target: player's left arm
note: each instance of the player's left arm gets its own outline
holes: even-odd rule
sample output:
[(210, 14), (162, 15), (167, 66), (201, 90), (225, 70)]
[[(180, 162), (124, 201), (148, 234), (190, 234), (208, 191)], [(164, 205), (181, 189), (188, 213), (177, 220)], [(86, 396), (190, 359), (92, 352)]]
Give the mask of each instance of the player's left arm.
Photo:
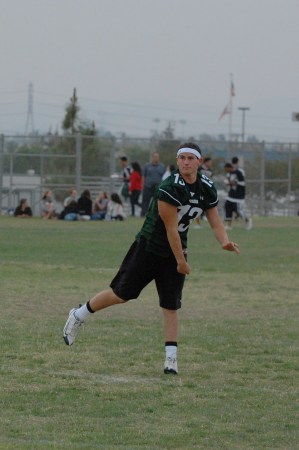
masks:
[(238, 244), (229, 240), (228, 236), (218, 212), (218, 209), (215, 207), (206, 210), (205, 213), (208, 221), (211, 227), (216, 238), (221, 245), (224, 250), (237, 252), (235, 253), (239, 254), (240, 253)]

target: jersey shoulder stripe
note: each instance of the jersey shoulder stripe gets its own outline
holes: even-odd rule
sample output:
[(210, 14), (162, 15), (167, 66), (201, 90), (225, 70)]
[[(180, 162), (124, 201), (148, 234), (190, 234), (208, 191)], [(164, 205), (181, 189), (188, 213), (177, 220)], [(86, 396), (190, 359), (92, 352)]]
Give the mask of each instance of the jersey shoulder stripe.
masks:
[(209, 180), (206, 178), (202, 178), (201, 181), (206, 184), (210, 187), (212, 187), (213, 183)]
[(161, 191), (167, 195), (173, 200), (179, 204), (181, 207), (182, 203), (179, 200), (172, 196), (169, 192), (165, 190), (160, 187), (159, 190), (160, 191)]
[(217, 201), (211, 202), (208, 204), (211, 206), (215, 205), (216, 206), (217, 205), (219, 200), (218, 201), (218, 196), (216, 200)]

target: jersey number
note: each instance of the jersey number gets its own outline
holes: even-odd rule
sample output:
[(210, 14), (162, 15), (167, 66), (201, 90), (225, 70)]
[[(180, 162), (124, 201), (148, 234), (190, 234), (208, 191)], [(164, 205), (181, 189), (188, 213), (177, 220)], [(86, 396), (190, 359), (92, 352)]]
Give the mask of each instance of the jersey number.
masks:
[(193, 220), (201, 214), (203, 210), (201, 208), (190, 206), (192, 205), (185, 205), (183, 206), (178, 208), (178, 230), (179, 232), (183, 232), (187, 230)]

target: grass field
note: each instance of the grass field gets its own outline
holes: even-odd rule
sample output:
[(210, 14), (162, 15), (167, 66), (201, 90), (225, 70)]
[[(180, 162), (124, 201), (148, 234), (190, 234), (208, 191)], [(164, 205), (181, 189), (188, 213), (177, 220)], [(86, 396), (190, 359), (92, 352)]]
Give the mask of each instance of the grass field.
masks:
[(299, 218), (256, 218), (254, 230), (248, 232), (239, 224), (229, 235), (241, 245), (241, 256), (222, 251), (207, 225), (201, 230), (191, 229), (189, 235), (189, 260), (192, 271), (186, 281), (183, 306), (180, 315), (179, 376), (163, 375), (164, 350), (161, 317), (154, 286), (147, 287), (139, 300), (105, 310), (91, 317), (72, 347), (67, 347), (62, 340), (62, 330), (70, 308), (87, 299), (108, 285), (141, 223), (141, 219), (128, 219), (125, 223), (44, 221), (39, 219), (26, 220), (0, 217), (0, 264), (1, 308), (0, 449), (215, 449), (299, 449), (299, 325)]

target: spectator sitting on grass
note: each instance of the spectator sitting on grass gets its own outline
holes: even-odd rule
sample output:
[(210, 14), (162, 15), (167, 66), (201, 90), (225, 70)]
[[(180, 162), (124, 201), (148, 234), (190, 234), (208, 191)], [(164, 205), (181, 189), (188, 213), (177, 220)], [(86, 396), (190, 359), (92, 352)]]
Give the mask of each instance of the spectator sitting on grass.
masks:
[(20, 201), (20, 203), (14, 212), (14, 216), (20, 218), (27, 218), (32, 217), (32, 211), (30, 207), (26, 198), (22, 198)]
[(108, 204), (108, 208), (107, 215), (108, 220), (112, 220), (113, 221), (117, 220), (122, 221), (124, 220), (126, 216), (125, 215), (123, 205), (120, 196), (116, 193), (112, 193), (111, 195), (111, 199)]
[(68, 221), (73, 221), (77, 220), (78, 212), (78, 205), (76, 201), (75, 200), (71, 200), (63, 210), (60, 214), (59, 219), (65, 220)]
[(53, 199), (51, 190), (46, 190), (42, 199), (42, 218), (45, 219), (53, 219), (57, 218), (57, 216), (55, 211), (55, 207)]
[(81, 220), (89, 220), (91, 219), (92, 209), (92, 202), (90, 193), (91, 192), (87, 189), (82, 192), (82, 193), (79, 199), (78, 200), (78, 219)]
[(75, 188), (73, 188), (69, 191), (70, 193), (71, 194), (67, 197), (65, 199), (63, 203), (64, 208), (67, 207), (74, 199), (77, 202), (78, 197), (77, 192)]
[(100, 191), (99, 195), (94, 204), (93, 212), (91, 218), (93, 220), (104, 220), (107, 212), (107, 210), (109, 199), (106, 191)]

